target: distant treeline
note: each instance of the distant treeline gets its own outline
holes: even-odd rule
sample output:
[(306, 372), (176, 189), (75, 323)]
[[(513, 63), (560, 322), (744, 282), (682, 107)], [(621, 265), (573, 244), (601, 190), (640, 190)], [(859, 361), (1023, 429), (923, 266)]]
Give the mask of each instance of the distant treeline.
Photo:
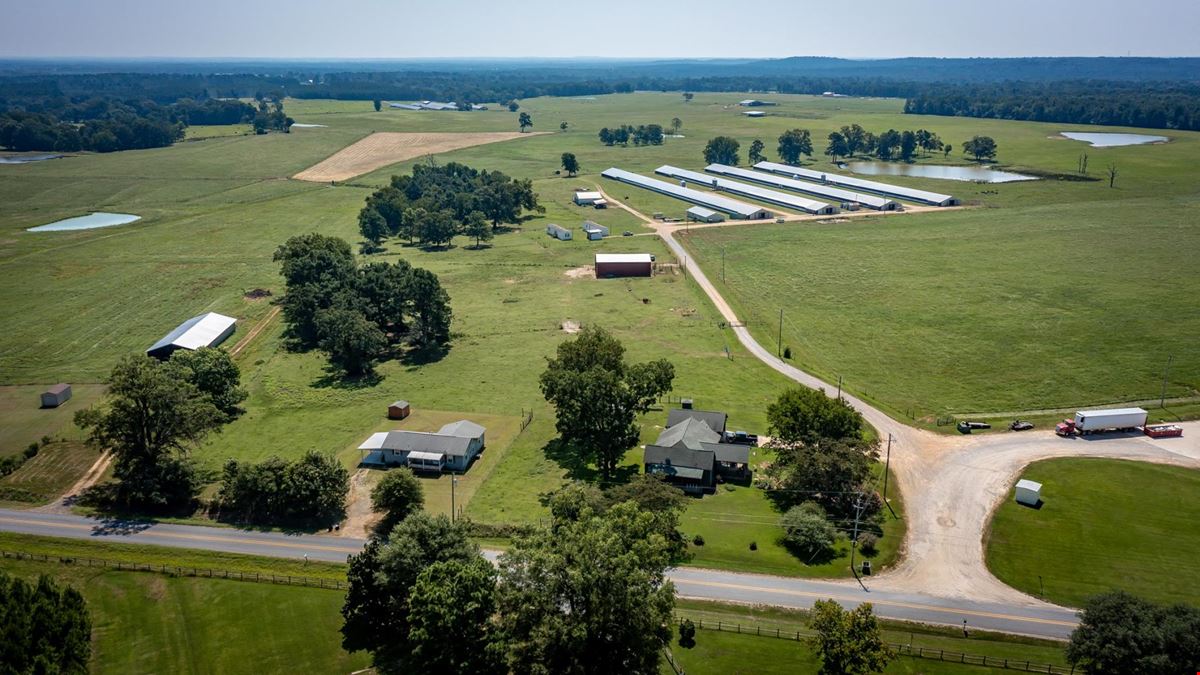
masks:
[(1089, 82), (1045, 84), (966, 85), (927, 88), (907, 99), (905, 113), (1067, 123), (1141, 127), (1163, 129), (1200, 130), (1200, 85), (1159, 83)]
[(252, 123), (259, 134), (272, 129), (287, 131), (292, 121), (283, 112), (281, 103), (259, 102), (258, 108), (244, 101), (211, 99), (198, 102), (186, 98), (165, 106), (148, 99), (119, 100), (98, 95), (77, 101), (54, 95), (53, 97), (25, 99), (21, 105), (0, 108), (0, 146), (17, 151), (45, 151), (68, 152), (84, 150), (102, 152), (161, 147), (167, 146), (182, 138), (186, 127), (192, 125), (222, 125)]

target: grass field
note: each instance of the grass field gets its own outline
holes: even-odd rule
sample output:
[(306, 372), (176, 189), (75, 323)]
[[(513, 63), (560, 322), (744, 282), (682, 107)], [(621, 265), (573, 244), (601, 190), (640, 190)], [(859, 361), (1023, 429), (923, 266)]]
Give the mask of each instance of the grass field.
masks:
[[(640, 210), (680, 215), (685, 205), (598, 178), (609, 165), (646, 172), (663, 163), (698, 168), (704, 142), (716, 134), (769, 141), (790, 126), (810, 128), (817, 141), (834, 128), (857, 121), (872, 130), (926, 127), (954, 144), (978, 132), (995, 136), (1007, 165), (1068, 172), (1086, 146), (1048, 138), (1058, 127), (1000, 121), (903, 116), (900, 101), (784, 96), (768, 118), (747, 120), (734, 105), (739, 94), (700, 94), (686, 105), (677, 94), (642, 93), (582, 99), (523, 100), (538, 130), (568, 130), (438, 154), (436, 161), (459, 161), (533, 180), (547, 210), (478, 251), (465, 244), (434, 253), (390, 242), (376, 260), (406, 259), (437, 273), (453, 299), (455, 343), (444, 360), (423, 366), (383, 363), (378, 384), (359, 386), (330, 373), (319, 353), (297, 354), (282, 348), (282, 322), (275, 318), (237, 357), (250, 395), (245, 414), (195, 451), (200, 464), (214, 470), (227, 458), (295, 457), (309, 449), (338, 453), (351, 463), (356, 445), (381, 424), (382, 407), (396, 398), (410, 399), (416, 409), (512, 420), (532, 408), (535, 421), (490, 465), (479, 463), (458, 485), (471, 493), (465, 515), (486, 523), (528, 522), (544, 515), (537, 496), (571, 478), (595, 479), (591, 468), (545, 452), (555, 434), (552, 414), (537, 389), (537, 375), (565, 334), (564, 321), (605, 326), (625, 342), (632, 360), (668, 357), (678, 369), (674, 394), (730, 413), (730, 427), (765, 432), (765, 407), (788, 383), (740, 349), (704, 296), (682, 275), (607, 281), (566, 274), (589, 266), (593, 252), (650, 252), (669, 262), (667, 249), (654, 236), (614, 237), (602, 242), (558, 242), (543, 234), (547, 222), (576, 228), (584, 217), (641, 235), (647, 231), (626, 211), (582, 209), (570, 204), (571, 188), (601, 185)], [(1196, 289), (1195, 235), (1187, 214), (1196, 207), (1195, 181), (1184, 181), (1196, 134), (1173, 134), (1169, 145), (1088, 151), (1095, 167), (1114, 157), (1123, 166), (1118, 186), (1051, 180), (999, 186), (953, 184), (955, 193), (990, 208), (839, 223), (745, 227), (693, 232), (689, 237), (711, 276), (725, 245), (731, 298), (764, 343), (773, 341), (773, 324), (760, 318), (786, 309), (785, 339), (799, 363), (823, 375), (845, 374), (847, 387), (895, 411), (990, 410), (1142, 396), (1157, 382), (1164, 353), (1175, 354), (1170, 395), (1190, 395), (1199, 370), (1194, 342), (1197, 316), (1186, 303)], [(72, 382), (78, 407), (96, 399), (103, 378), (119, 356), (141, 351), (181, 321), (206, 310), (238, 317), (234, 345), (271, 313), (270, 301), (245, 297), (253, 289), (283, 290), (271, 254), (289, 235), (314, 231), (356, 240), (356, 213), (370, 190), (424, 159), (407, 160), (332, 187), (288, 178), (373, 133), (515, 132), (517, 115), (501, 110), (474, 113), (374, 112), (369, 102), (287, 101), (287, 113), (302, 123), (327, 125), (293, 133), (210, 138), (163, 148), (0, 167), (0, 415), (0, 453), (14, 453), (44, 434), (74, 437), (67, 408), (46, 414), (29, 405), (46, 383)], [(742, 490), (695, 502), (683, 521), (686, 530), (706, 536), (703, 564), (737, 567), (765, 564), (782, 573), (819, 573), (789, 562), (770, 540), (776, 515), (756, 491)], [(601, 125), (666, 123), (679, 116), (683, 135), (657, 147), (604, 147), (595, 137)], [(140, 214), (138, 223), (93, 232), (27, 233), (27, 226), (96, 210)], [(556, 176), (561, 153), (574, 152), (584, 168), (578, 178)], [(1090, 285), (1087, 296), (1052, 276), (1057, 268)], [(644, 441), (665, 421), (665, 411), (646, 416)], [(948, 190), (940, 181), (901, 179), (904, 184)], [(446, 501), (440, 480), (431, 501)]]
[(1044, 593), (1046, 600), (1070, 606), (1081, 606), (1091, 595), (1117, 588), (1160, 602), (1200, 603), (1195, 563), (1200, 554), (1200, 544), (1194, 535), (1200, 508), (1195, 498), (1200, 492), (1200, 471), (1133, 462), (1095, 459), (1056, 459), (1031, 464), (1022, 477), (1042, 483), (1043, 506), (1036, 510), (1007, 499), (994, 516), (985, 544), (988, 567), (1001, 581), (1034, 596)]
[(96, 461), (100, 455), (99, 451), (85, 443), (77, 441), (61, 441), (42, 446), (36, 456), (28, 460), (16, 471), (0, 479), (0, 503), (4, 503), (4, 488), (10, 488), (31, 499), (21, 499), (22, 505), (26, 507), (50, 502), (64, 494)]
[(200, 140), (222, 137), (249, 135), (253, 133), (252, 125), (248, 124), (235, 124), (231, 125), (198, 125), (188, 126), (185, 131), (185, 141)]
[(370, 659), (363, 653), (351, 655), (341, 650), (340, 639), (342, 593), (337, 591), (212, 579), (191, 578), (5, 560), (0, 560), (0, 571), (31, 579), (44, 572), (80, 590), (86, 599), (93, 626), (91, 671), (105, 673), (221, 673), (350, 672), (366, 667)]

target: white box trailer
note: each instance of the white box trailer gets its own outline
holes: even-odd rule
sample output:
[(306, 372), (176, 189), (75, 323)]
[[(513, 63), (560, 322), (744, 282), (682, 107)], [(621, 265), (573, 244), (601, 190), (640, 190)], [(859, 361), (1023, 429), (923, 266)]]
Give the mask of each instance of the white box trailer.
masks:
[(1074, 431), (1081, 434), (1087, 434), (1106, 431), (1128, 431), (1145, 425), (1148, 413), (1142, 408), (1120, 408), (1112, 409), (1077, 411), (1074, 420)]

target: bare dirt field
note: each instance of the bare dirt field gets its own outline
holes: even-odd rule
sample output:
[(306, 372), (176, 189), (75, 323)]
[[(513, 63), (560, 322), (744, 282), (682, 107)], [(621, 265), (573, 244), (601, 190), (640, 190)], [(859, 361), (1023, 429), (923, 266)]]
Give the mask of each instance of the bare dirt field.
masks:
[(480, 145), (539, 135), (539, 133), (501, 132), (451, 133), (419, 133), (377, 132), (343, 149), (315, 165), (293, 176), (295, 179), (314, 182), (341, 181), (370, 172), (388, 165), (429, 154), (435, 154)]

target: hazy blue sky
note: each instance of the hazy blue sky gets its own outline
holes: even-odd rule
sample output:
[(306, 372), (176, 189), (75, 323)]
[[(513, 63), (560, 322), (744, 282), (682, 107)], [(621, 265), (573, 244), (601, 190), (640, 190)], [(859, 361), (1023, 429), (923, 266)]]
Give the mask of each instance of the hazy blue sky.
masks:
[(0, 56), (400, 58), (474, 56), (591, 56), (620, 57), (825, 55), (846, 57), (929, 56), (1124, 55), (1149, 56), (1200, 55), (1200, 0), (1003, 0), (994, 3), (975, 0), (724, 0), (720, 1), (610, 0), (605, 2), (445, 0), (343, 0), (0, 0)]

